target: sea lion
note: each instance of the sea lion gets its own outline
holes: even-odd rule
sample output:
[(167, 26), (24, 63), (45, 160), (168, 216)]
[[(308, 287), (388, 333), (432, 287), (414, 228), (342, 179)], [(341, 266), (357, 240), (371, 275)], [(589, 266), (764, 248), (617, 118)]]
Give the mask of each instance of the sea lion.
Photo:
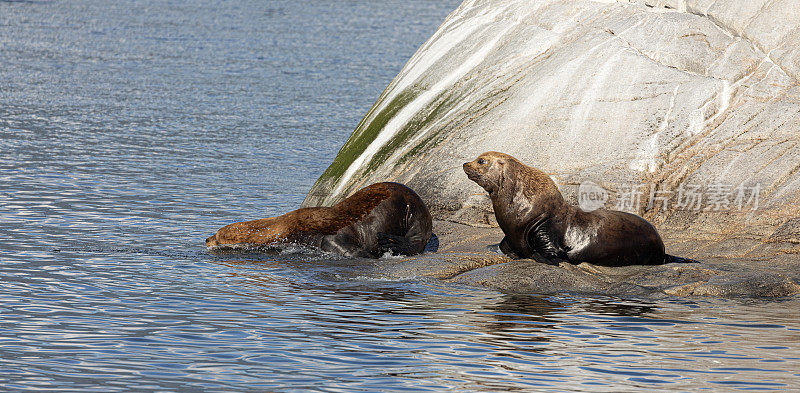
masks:
[(413, 255), (422, 253), (433, 236), (431, 215), (421, 198), (411, 189), (399, 183), (384, 182), (370, 185), (331, 207), (320, 207), (302, 208), (277, 217), (234, 223), (222, 228), (206, 240), (206, 248), (215, 249), (236, 246), (254, 247), (281, 244), (298, 244), (316, 247), (328, 252), (351, 256), (378, 258), (388, 252), (397, 255)]
[(468, 177), (486, 190), (491, 198), (496, 218), (505, 235), (499, 246), (501, 251), (514, 258), (532, 258), (537, 261), (554, 264), (564, 261), (572, 263), (587, 262), (604, 266), (655, 265), (673, 262), (696, 262), (666, 254), (663, 242), (653, 225), (639, 216), (625, 212), (601, 209), (587, 212), (566, 203), (556, 185), (548, 175), (537, 169), (523, 164), (510, 155), (497, 152), (485, 152), (473, 161), (463, 164), (463, 168)]

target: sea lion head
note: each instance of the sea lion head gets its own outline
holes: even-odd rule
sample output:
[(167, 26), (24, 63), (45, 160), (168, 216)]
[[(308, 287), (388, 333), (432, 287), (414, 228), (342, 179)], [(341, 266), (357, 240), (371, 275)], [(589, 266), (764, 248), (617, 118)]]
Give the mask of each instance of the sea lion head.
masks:
[(510, 198), (518, 202), (526, 200), (533, 204), (539, 204), (543, 202), (554, 202), (558, 205), (564, 201), (558, 188), (549, 175), (536, 168), (525, 165), (508, 154), (490, 151), (482, 154), (473, 161), (464, 164), (463, 168), (469, 179), (475, 182), (486, 190), (492, 199), (501, 198)]
[(473, 181), (479, 185), (492, 195), (498, 191), (503, 185), (508, 164), (515, 159), (507, 154), (491, 151), (480, 154), (475, 160), (463, 164), (463, 168), (469, 179)]
[(215, 234), (207, 238), (205, 242), (206, 246), (208, 249), (212, 249), (218, 247), (219, 245), (216, 239), (216, 232)]

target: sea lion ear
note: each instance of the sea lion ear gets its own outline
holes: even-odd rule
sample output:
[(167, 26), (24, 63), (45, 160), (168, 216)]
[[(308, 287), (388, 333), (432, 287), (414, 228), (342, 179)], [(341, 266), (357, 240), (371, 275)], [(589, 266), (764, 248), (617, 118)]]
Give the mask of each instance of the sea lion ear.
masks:
[(506, 175), (506, 171), (508, 170), (507, 161), (503, 158), (501, 158), (496, 161), (500, 167), (500, 177), (499, 182), (501, 187), (502, 186), (503, 180)]
[(498, 190), (502, 189), (506, 171), (505, 160), (501, 160), (503, 159), (497, 161), (500, 166), (501, 166), (498, 177)]

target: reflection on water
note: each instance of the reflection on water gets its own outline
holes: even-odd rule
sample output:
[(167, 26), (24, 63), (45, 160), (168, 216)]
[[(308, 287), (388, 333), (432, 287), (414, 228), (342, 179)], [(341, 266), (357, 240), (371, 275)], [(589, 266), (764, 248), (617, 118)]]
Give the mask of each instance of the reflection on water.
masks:
[(276, 215), (295, 208), (361, 117), (406, 60), (458, 1), (372, 2), (249, 1), (180, 3), (149, 0), (116, 4), (104, 2), (0, 2), (0, 382), (1, 391), (300, 390), (521, 390), (530, 389), (617, 391), (666, 388), (674, 390), (793, 389), (800, 384), (798, 300), (775, 301), (671, 300), (654, 302), (629, 299), (505, 294), (422, 279), (389, 281), (371, 274), (380, 260), (357, 260), (293, 249), (256, 253), (206, 253), (202, 241), (225, 223)]
[[(667, 385), (675, 389), (722, 386), (733, 388), (791, 388), (799, 375), (793, 368), (798, 359), (794, 354), (799, 328), (795, 312), (790, 310), (797, 302), (672, 301), (657, 303), (632, 300), (508, 295), (468, 288), (456, 288), (432, 282), (339, 282), (310, 280), (292, 290), (303, 294), (291, 302), (308, 312), (302, 330), (321, 340), (334, 340), (325, 351), (327, 356), (317, 355), (314, 359), (335, 364), (354, 362), (365, 375), (381, 375), (387, 364), (393, 369), (391, 375), (404, 378), (403, 386), (436, 388), (508, 389), (528, 386), (553, 387), (570, 390), (590, 390), (593, 385), (611, 390)], [(265, 302), (284, 304), (285, 299), (274, 298), (276, 280), (259, 281), (257, 266), (236, 265), (240, 279), (254, 289), (253, 296), (266, 296)], [(312, 294), (327, 294), (317, 304)], [(341, 303), (358, 308), (345, 310), (335, 305)], [(364, 359), (364, 352), (381, 351)]]
[(123, 252), (63, 251), (39, 256), (37, 269), (19, 264), (4, 264), (1, 271), (6, 282), (2, 296), (2, 385), (9, 387), (84, 387), (101, 385), (129, 389), (246, 388), (251, 389), (435, 389), (506, 390), (529, 387), (552, 387), (562, 390), (620, 390), (666, 386), (672, 389), (792, 388), (798, 380), (797, 339), (800, 329), (797, 319), (797, 301), (647, 301), (559, 296), (511, 295), (420, 280), (406, 281), (352, 280), (363, 260), (327, 260), (312, 254), (226, 256)]

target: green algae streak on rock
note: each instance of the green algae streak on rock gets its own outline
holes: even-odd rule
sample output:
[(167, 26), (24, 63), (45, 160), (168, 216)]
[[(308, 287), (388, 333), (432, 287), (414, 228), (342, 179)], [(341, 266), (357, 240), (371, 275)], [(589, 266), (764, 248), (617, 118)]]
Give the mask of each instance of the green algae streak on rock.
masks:
[[(621, 207), (647, 218), (660, 230), (670, 253), (705, 260), (771, 261), (792, 271), (800, 255), (800, 3), (793, 0), (743, 0), (723, 2), (708, 0), (504, 0), (464, 1), (407, 63), (357, 127), (332, 164), (311, 189), (303, 205), (331, 205), (369, 182), (396, 181), (409, 185), (425, 200), (436, 219), (476, 226), (495, 226), (488, 196), (465, 177), (459, 166), (487, 150), (503, 151), (551, 174), (567, 200), (578, 205), (580, 185), (589, 182), (608, 191), (607, 208)], [(697, 203), (685, 203), (692, 190)], [(629, 190), (637, 199), (624, 203)]]

